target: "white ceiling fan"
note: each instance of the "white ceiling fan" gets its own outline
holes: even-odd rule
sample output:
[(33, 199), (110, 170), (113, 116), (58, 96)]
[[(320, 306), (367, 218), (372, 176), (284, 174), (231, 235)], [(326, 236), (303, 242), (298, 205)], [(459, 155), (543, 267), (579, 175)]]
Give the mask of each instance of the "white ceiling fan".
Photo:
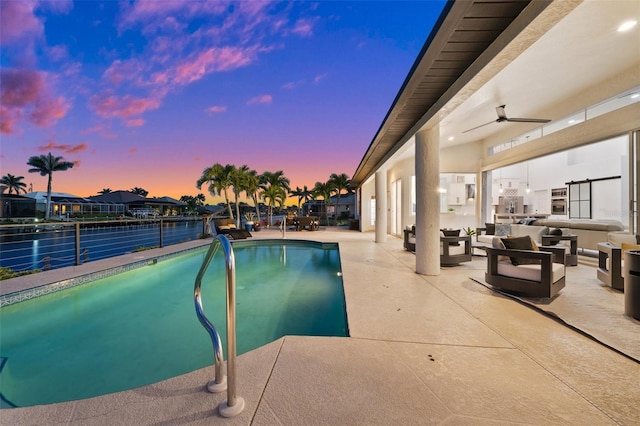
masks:
[(535, 123), (547, 123), (551, 121), (550, 119), (524, 118), (507, 118), (505, 110), (505, 104), (500, 106), (496, 107), (498, 118), (489, 122), (472, 128), (464, 131), (461, 133), (466, 133), (496, 122), (497, 123), (506, 122)]

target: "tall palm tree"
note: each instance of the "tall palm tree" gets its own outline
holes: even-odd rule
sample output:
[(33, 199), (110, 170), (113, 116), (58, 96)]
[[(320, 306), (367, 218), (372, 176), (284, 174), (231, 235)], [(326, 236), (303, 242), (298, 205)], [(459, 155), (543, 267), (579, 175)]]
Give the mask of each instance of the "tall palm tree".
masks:
[(4, 189), (8, 189), (8, 194), (12, 194), (14, 192), (19, 195), (21, 191), (26, 194), (26, 183), (22, 182), (25, 176), (15, 176), (11, 174), (7, 174), (0, 179), (0, 185), (2, 185)]
[(295, 190), (290, 191), (290, 195), (296, 197), (297, 197), (297, 202), (298, 210), (301, 211), (301, 204), (308, 202), (312, 197), (312, 191), (308, 189), (309, 188), (305, 185), (302, 189), (298, 187), (297, 186)]
[(297, 185), (295, 189), (290, 191), (290, 196), (297, 197), (297, 205), (299, 211), (300, 209), (301, 202), (303, 198), (302, 192), (303, 190), (299, 187)]
[(275, 205), (282, 206), (286, 200), (287, 196), (285, 189), (276, 185), (270, 185), (262, 190), (262, 197), (269, 206), (269, 224), (272, 225), (273, 208)]
[(113, 191), (109, 188), (103, 188), (102, 190), (97, 193), (102, 195), (106, 194), (110, 193)]
[(54, 157), (50, 152), (46, 155), (34, 156), (30, 157), (27, 163), (31, 168), (27, 171), (30, 173), (40, 173), (41, 176), (48, 176), (47, 189), (47, 195), (45, 217), (45, 221), (50, 218), (52, 175), (54, 171), (66, 171), (74, 166), (73, 162), (66, 161), (61, 157)]
[(138, 187), (134, 187), (129, 191), (135, 194), (139, 195), (143, 197), (148, 197), (146, 196), (150, 193), (149, 192), (142, 188)]
[[(290, 180), (284, 176), (283, 171), (279, 170), (280, 171), (273, 172), (265, 171), (260, 177), (260, 187), (262, 190), (262, 195), (263, 199), (275, 200), (273, 197), (279, 198), (281, 196), (285, 197), (279, 205), (282, 205), (286, 201), (287, 195), (290, 190)], [(273, 203), (269, 204), (269, 224), (272, 225)], [(268, 195), (265, 197), (265, 192)]]
[(322, 183), (324, 182), (316, 182), (313, 190), (315, 198), (322, 197), (324, 201), (325, 207), (325, 216), (328, 225), (328, 207), (330, 204), (330, 199), (333, 189), (330, 182)]
[(228, 164), (224, 166), (218, 163), (217, 163), (212, 166), (205, 169), (204, 170), (196, 185), (199, 190), (203, 184), (208, 183), (209, 185), (208, 189), (211, 195), (217, 196), (224, 195), (226, 205), (231, 219), (235, 218), (234, 217), (229, 199), (228, 190), (231, 185), (230, 176), (235, 168), (235, 166)]
[(234, 197), (236, 212), (236, 227), (240, 228), (241, 224), (240, 212), (239, 199), (241, 192), (245, 191), (247, 176), (250, 170), (246, 164), (238, 168), (234, 167), (229, 177), (231, 186), (232, 184)]
[(334, 173), (330, 175), (329, 182), (333, 190), (337, 197), (336, 204), (336, 225), (338, 216), (337, 213), (337, 209), (339, 208), (340, 198), (342, 191), (346, 191), (347, 195), (349, 192), (349, 186), (351, 182), (349, 178), (345, 173), (337, 174)]
[(284, 176), (284, 172), (280, 170), (279, 171), (273, 172), (265, 171), (261, 176), (261, 183), (263, 187), (270, 186), (276, 186), (280, 187), (284, 189), (287, 194), (290, 190), (290, 180)]
[(260, 180), (256, 170), (249, 170), (246, 175), (246, 178), (244, 182), (244, 190), (248, 197), (249, 197), (253, 200), (256, 212), (256, 219), (259, 224), (261, 219), (260, 216), (259, 202)]

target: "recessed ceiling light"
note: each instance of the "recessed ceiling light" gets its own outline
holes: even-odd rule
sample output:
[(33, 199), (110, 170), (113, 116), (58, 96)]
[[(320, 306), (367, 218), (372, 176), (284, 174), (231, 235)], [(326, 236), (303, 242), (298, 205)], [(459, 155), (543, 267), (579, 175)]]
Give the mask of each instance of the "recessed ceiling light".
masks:
[(448, 139), (448, 141), (453, 141), (454, 139), (454, 137), (453, 136), (449, 136)]
[(623, 23), (619, 26), (617, 31), (619, 32), (623, 32), (631, 30), (637, 23), (637, 21), (635, 20), (630, 20)]

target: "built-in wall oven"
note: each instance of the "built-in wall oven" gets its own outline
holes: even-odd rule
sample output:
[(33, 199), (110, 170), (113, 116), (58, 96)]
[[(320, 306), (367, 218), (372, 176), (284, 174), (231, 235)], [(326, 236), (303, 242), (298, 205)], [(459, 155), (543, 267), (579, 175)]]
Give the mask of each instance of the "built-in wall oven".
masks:
[(551, 207), (551, 214), (556, 215), (566, 215), (567, 213), (567, 204), (566, 199), (554, 199), (556, 200), (552, 200)]
[(555, 188), (551, 190), (551, 215), (567, 215), (567, 191), (566, 187), (563, 188)]

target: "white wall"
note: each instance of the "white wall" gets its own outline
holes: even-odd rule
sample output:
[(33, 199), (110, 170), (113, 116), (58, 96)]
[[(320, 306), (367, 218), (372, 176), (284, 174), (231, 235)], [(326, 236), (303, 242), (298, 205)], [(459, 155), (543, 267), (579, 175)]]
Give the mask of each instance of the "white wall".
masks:
[[(526, 162), (504, 167), (493, 172), (494, 179), (519, 179), (519, 194), (525, 196), (525, 203), (530, 205), (540, 213), (548, 213), (548, 204), (539, 205), (541, 196), (535, 197), (545, 191), (550, 192), (551, 188), (567, 187), (567, 182), (610, 177), (622, 175), (622, 179), (611, 180), (592, 183), (592, 219), (620, 220), (626, 227), (628, 223), (628, 206), (624, 205), (628, 198), (625, 191), (628, 186), (623, 183), (628, 173), (628, 139), (625, 135), (619, 137), (531, 160), (529, 160), (529, 178), (530, 194), (526, 195), (526, 189), (527, 175)], [(494, 196), (498, 185), (493, 184)], [(557, 218), (569, 218), (565, 216), (551, 216)]]

